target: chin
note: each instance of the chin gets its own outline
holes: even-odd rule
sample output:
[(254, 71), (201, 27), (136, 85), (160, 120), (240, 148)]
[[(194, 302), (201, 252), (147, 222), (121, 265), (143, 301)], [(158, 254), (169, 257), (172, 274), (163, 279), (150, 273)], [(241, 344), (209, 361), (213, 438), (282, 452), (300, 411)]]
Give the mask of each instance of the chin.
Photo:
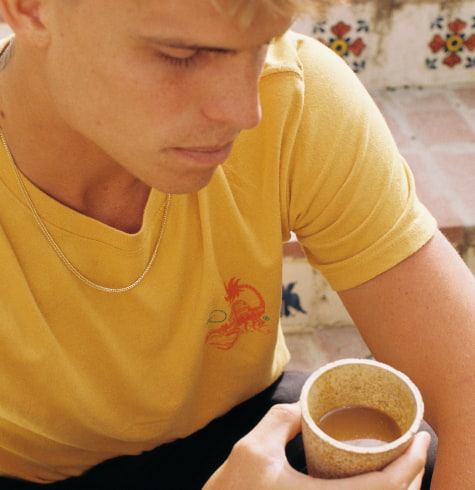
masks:
[(151, 184), (152, 187), (161, 192), (173, 194), (191, 194), (200, 191), (208, 185), (214, 174), (214, 169), (213, 172), (197, 175), (187, 175), (180, 177), (176, 176), (169, 182), (165, 183), (162, 181), (155, 184)]

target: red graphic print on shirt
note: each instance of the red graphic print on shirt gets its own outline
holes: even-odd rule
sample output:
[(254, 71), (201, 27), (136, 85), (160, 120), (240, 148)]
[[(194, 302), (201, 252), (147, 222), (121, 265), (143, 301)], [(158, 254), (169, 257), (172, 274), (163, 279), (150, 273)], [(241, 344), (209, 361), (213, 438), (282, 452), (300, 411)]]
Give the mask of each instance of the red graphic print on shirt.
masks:
[(257, 331), (264, 333), (270, 333), (270, 330), (265, 328), (268, 319), (265, 315), (265, 302), (262, 296), (257, 289), (250, 285), (246, 284), (241, 284), (239, 278), (233, 278), (225, 285), (226, 293), (225, 300), (229, 306), (229, 316), (226, 312), (219, 310), (214, 310), (210, 316), (209, 323), (222, 323), (219, 327), (215, 327), (210, 329), (206, 337), (206, 343), (212, 345), (221, 350), (229, 350), (234, 346), (241, 334)]

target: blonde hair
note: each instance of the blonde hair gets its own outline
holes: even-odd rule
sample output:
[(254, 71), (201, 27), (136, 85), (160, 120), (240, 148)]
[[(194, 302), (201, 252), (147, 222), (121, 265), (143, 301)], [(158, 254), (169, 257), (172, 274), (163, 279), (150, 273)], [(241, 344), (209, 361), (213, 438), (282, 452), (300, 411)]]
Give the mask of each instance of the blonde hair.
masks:
[(255, 11), (258, 6), (263, 6), (271, 13), (273, 12), (279, 15), (287, 15), (293, 17), (303, 14), (320, 14), (333, 4), (341, 3), (345, 3), (346, 0), (210, 0), (218, 11), (229, 16), (238, 17), (240, 21), (246, 23), (251, 20)]

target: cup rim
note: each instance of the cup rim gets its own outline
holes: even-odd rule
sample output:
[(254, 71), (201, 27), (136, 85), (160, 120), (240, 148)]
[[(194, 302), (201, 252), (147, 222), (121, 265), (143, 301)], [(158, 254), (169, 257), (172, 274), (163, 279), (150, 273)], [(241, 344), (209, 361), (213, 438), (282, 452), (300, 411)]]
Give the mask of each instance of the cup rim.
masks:
[[(350, 358), (334, 361), (326, 364), (315, 371), (311, 374), (302, 387), (300, 399), (300, 405), (303, 418), (312, 431), (316, 432), (322, 440), (331, 445), (342, 450), (354, 453), (367, 454), (375, 454), (397, 448), (406, 443), (413, 437), (418, 430), (423, 419), (424, 407), (422, 396), (418, 388), (407, 375), (387, 364), (371, 359), (365, 359)], [(413, 423), (400, 437), (392, 441), (376, 446), (357, 446), (346, 443), (333, 438), (319, 427), (310, 414), (306, 400), (311, 387), (316, 378), (320, 376), (324, 373), (336, 367), (350, 364), (363, 364), (378, 367), (390, 372), (404, 381), (410, 388), (416, 403), (416, 411)]]

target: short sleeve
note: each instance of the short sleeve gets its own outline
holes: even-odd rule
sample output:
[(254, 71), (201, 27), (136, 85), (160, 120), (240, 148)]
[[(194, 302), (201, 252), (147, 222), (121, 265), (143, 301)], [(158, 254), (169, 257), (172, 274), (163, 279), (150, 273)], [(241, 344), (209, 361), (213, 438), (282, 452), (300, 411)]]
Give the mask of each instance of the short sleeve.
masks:
[(335, 290), (348, 289), (366, 281), (389, 269), (415, 252), (433, 236), (436, 226), (435, 220), (417, 198), (413, 175), (399, 152), (384, 119), (370, 96), (349, 67), (336, 55), (318, 41), (295, 35), (298, 57), (302, 72), (301, 94), (302, 106), (294, 115), (295, 128), (286, 144), (292, 148), (281, 161), (281, 194), (283, 227), (289, 231), (294, 231), (303, 248), (310, 263), (321, 272)]

